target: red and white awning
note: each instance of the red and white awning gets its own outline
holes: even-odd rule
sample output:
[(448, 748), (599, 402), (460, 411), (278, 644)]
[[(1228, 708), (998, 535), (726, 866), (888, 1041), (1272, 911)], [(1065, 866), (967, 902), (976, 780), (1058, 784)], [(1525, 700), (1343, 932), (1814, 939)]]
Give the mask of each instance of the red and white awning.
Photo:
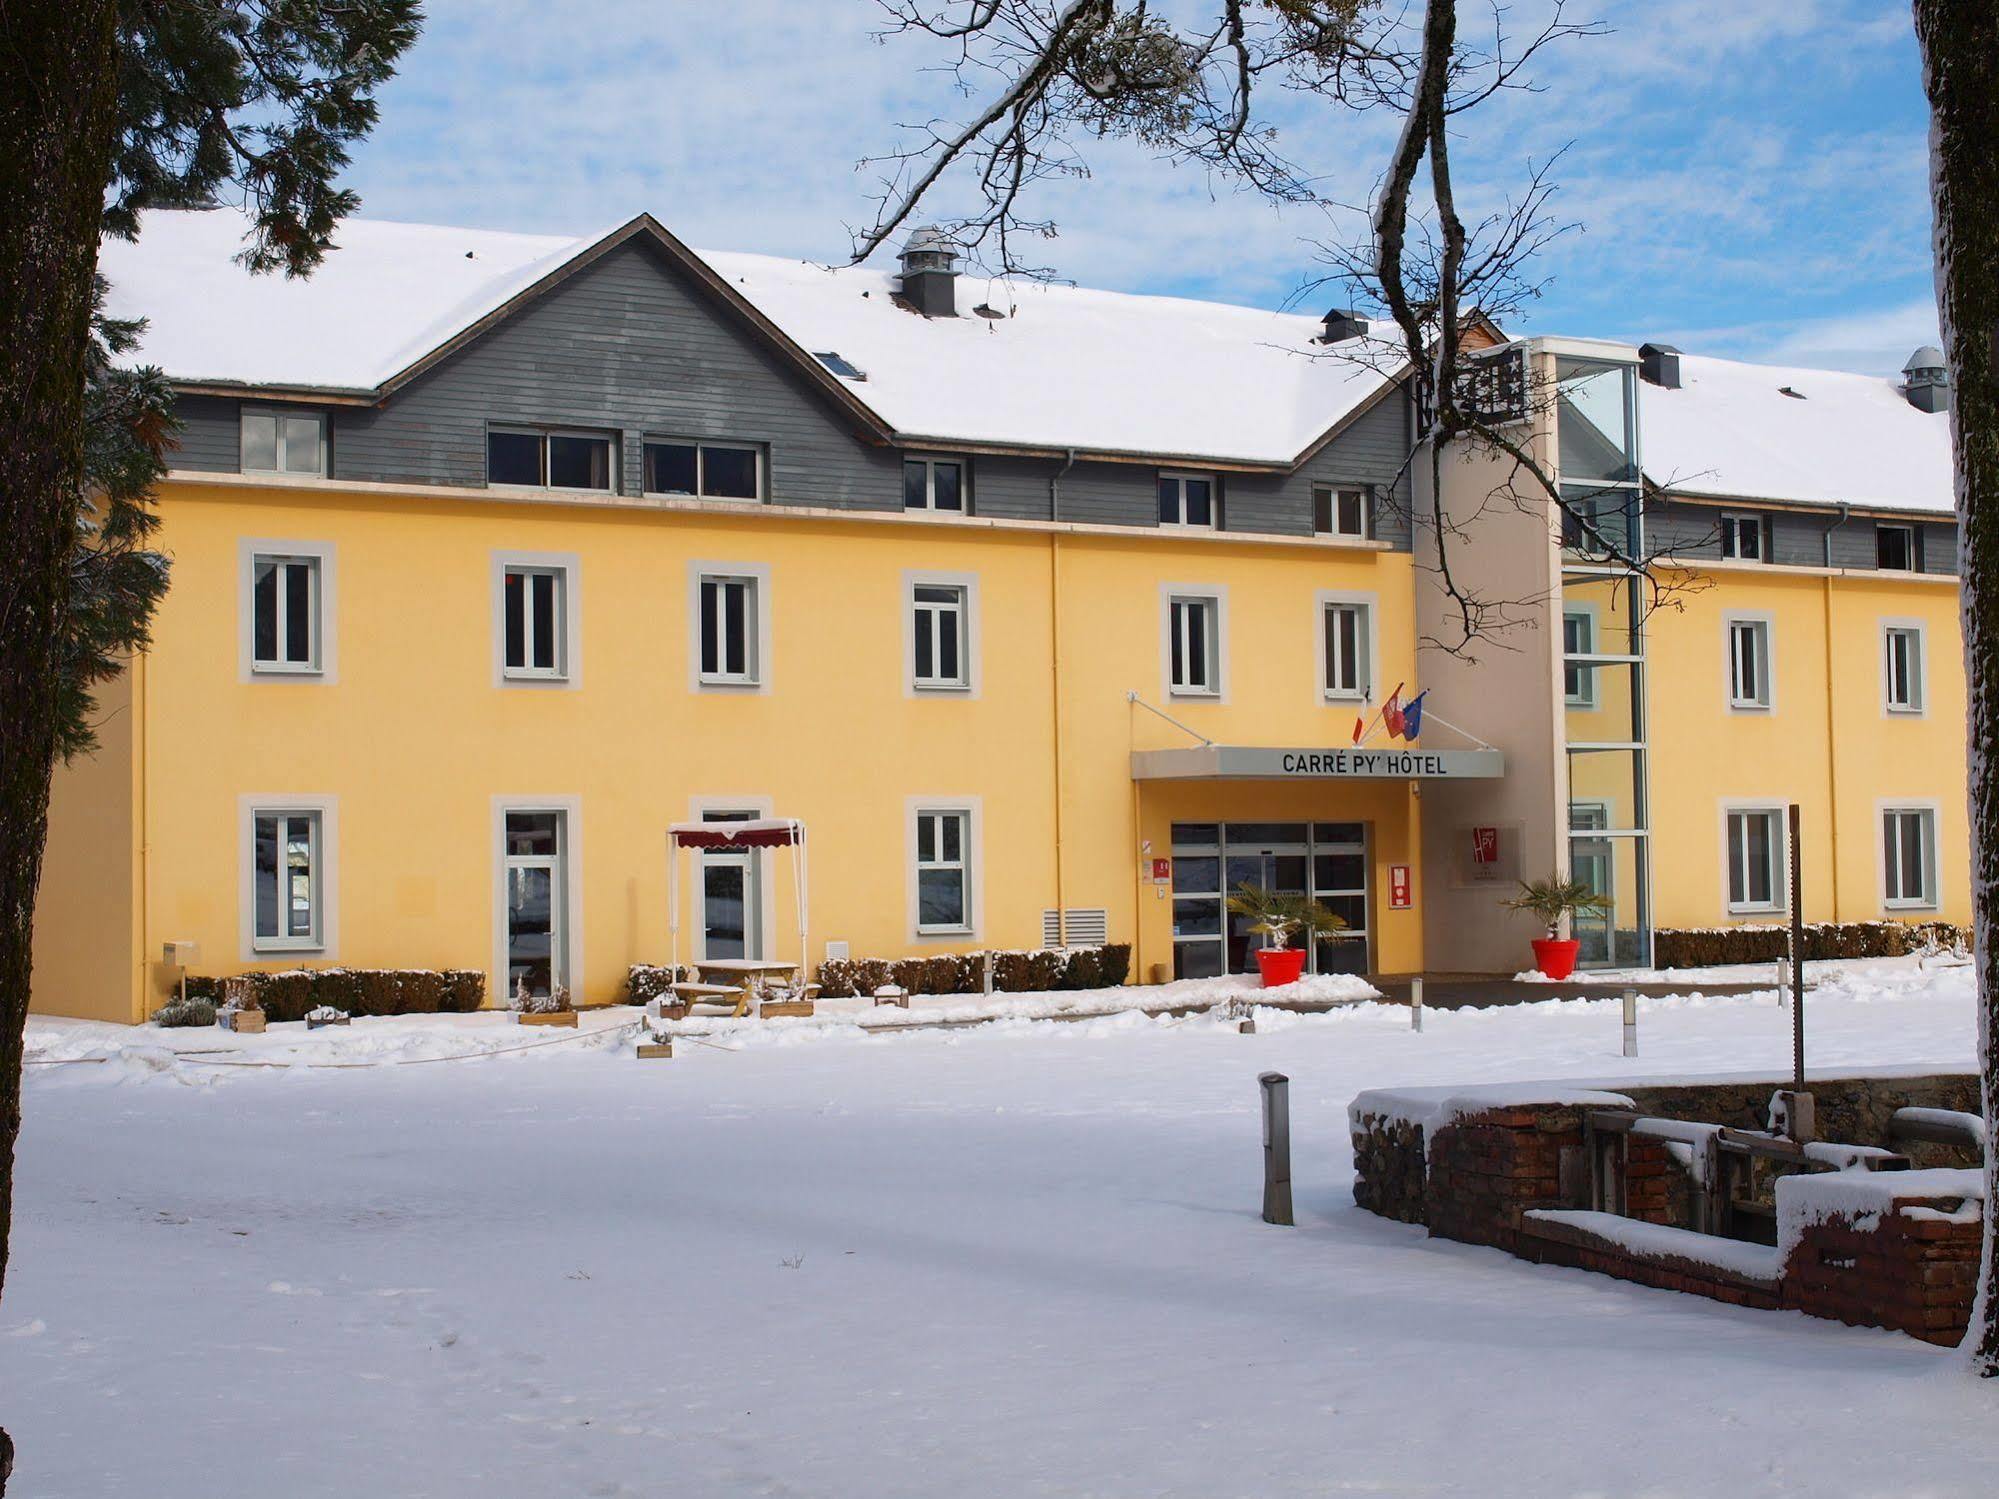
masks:
[(762, 848), (795, 846), (803, 841), (804, 827), (801, 820), (772, 818), (721, 822), (683, 822), (669, 825), (669, 837), (676, 847), (697, 849)]

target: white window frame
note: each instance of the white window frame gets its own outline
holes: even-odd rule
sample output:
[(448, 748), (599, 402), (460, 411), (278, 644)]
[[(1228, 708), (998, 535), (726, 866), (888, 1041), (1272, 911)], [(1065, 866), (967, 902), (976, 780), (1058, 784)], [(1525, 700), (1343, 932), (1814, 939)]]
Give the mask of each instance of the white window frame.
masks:
[[(490, 563), (493, 682), (496, 687), (576, 690), (582, 681), (581, 590), (580, 555), (573, 553), (493, 550)], [(510, 572), (559, 573), (557, 611), (561, 636), (558, 642), (556, 670), (529, 667), (509, 668), (506, 657), (506, 579)]]
[[(1158, 520), (1161, 529), (1202, 532), (1220, 529), (1221, 511), (1221, 481), (1218, 473), (1162, 469), (1157, 472), (1155, 487), (1155, 511), (1157, 507), (1157, 481), (1175, 481), (1177, 485), (1177, 521)], [(1209, 520), (1205, 523), (1192, 523), (1187, 520), (1187, 501), (1185, 485), (1188, 480), (1204, 481), (1209, 485)]]
[[(1359, 484), (1316, 483), (1311, 486), (1312, 493), (1314, 534), (1344, 540), (1372, 540), (1374, 535), (1374, 496), (1370, 486)], [(1340, 526), (1340, 497), (1348, 494), (1358, 496), (1359, 529), (1351, 532)], [(1329, 528), (1321, 531), (1317, 525), (1318, 496), (1322, 492), (1329, 496), (1328, 509)]]
[[(976, 698), (981, 693), (978, 587), (977, 573), (904, 570), (902, 621), (905, 696)], [(917, 610), (916, 592), (918, 588), (951, 588), (960, 593), (959, 617), (960, 679), (919, 679), (916, 666)]]
[[(331, 960), (338, 956), (338, 799), (328, 794), (250, 793), (238, 797), (239, 893), (239, 949), (242, 962), (266, 961), (275, 955), (308, 954)], [(256, 824), (260, 816), (309, 816), (317, 819), (314, 865), (315, 931), (310, 937), (259, 936), (256, 929)], [(283, 907), (283, 876), (280, 870), (280, 911)]]
[[(1883, 711), (1885, 716), (1896, 718), (1918, 718), (1926, 716), (1928, 707), (1927, 665), (1928, 661), (1927, 627), (1924, 621), (1907, 618), (1886, 618), (1880, 622), (1880, 649)], [(1897, 702), (1894, 693), (1894, 642), (1898, 636), (1911, 639), (1913, 656), (1909, 672), (1910, 697), (1905, 702)]]
[[(1347, 705), (1370, 700), (1379, 675), (1378, 594), (1321, 590), (1315, 596), (1314, 628), (1316, 696), (1320, 702)], [(1358, 663), (1357, 686), (1355, 690), (1337, 689), (1330, 685), (1331, 667), (1327, 647), (1326, 616), (1333, 608), (1354, 609), (1359, 613), (1359, 647), (1361, 659)]]
[[(1721, 889), (1723, 910), (1729, 917), (1787, 912), (1789, 903), (1788, 880), (1788, 813), (1786, 803), (1774, 798), (1725, 799), (1721, 805)], [(1774, 820), (1774, 835), (1771, 841), (1771, 901), (1735, 900), (1732, 888), (1733, 863), (1738, 839), (1735, 819), (1765, 815)], [(1747, 827), (1745, 822), (1740, 836), (1746, 845)], [(1747, 869), (1745, 846), (1745, 875)]]
[[(771, 573), (769, 564), (697, 560), (688, 562), (687, 614), (689, 683), (692, 691), (712, 693), (769, 694), (772, 681), (772, 622)], [(702, 583), (708, 580), (742, 580), (751, 584), (753, 611), (749, 672), (741, 676), (724, 673), (705, 674), (702, 668)]]
[[(1165, 697), (1184, 702), (1226, 702), (1228, 698), (1228, 623), (1227, 588), (1219, 585), (1164, 583), (1160, 584), (1160, 627), (1161, 681)], [(1174, 617), (1176, 603), (1200, 603), (1208, 605), (1212, 621), (1209, 644), (1210, 683), (1205, 687), (1181, 687), (1175, 685), (1172, 664), (1176, 623)]]
[[(1771, 528), (1762, 514), (1753, 512), (1723, 511), (1718, 522), (1720, 551), (1724, 559), (1765, 563), (1770, 561)], [(1756, 538), (1757, 554), (1753, 557), (1744, 556), (1740, 550), (1740, 529), (1745, 526), (1752, 527)]]
[[(925, 504), (919, 507), (908, 506), (905, 476), (904, 509), (925, 513), (947, 515), (970, 515), (972, 511), (971, 490), (971, 464), (968, 459), (947, 455), (903, 453), (904, 464), (922, 464), (925, 469)], [(957, 467), (959, 471), (959, 505), (957, 509), (940, 508), (936, 502), (935, 470), (940, 463)]]
[[(758, 929), (756, 939), (764, 956), (778, 954), (777, 901), (773, 898), (774, 858), (770, 848), (746, 849), (757, 900)], [(750, 814), (758, 818), (775, 817), (773, 797), (766, 795), (745, 794), (733, 795), (706, 794), (689, 797), (687, 821), (705, 822), (715, 813)], [(682, 915), (690, 924), (693, 950), (697, 960), (706, 959), (705, 886), (702, 877), (709, 853), (697, 852), (692, 861), (695, 877), (682, 881), (689, 907)], [(670, 856), (682, 857), (677, 851)]]
[[(1939, 805), (1935, 800), (1915, 799), (1884, 799), (1876, 803), (1877, 887), (1881, 894), (1883, 912), (1893, 913), (1939, 910), (1942, 904), (1941, 862), (1939, 849), (1940, 821)], [(1892, 897), (1888, 894), (1891, 872), (1899, 872), (1899, 839), (1891, 843), (1886, 829), (1889, 816), (1915, 816), (1922, 819), (1925, 896), (1920, 898)]]
[[(757, 442), (719, 438), (707, 439), (656, 434), (648, 434), (642, 438), (640, 448), (640, 482), (642, 493), (672, 499), (694, 498), (715, 503), (745, 505), (766, 503), (769, 495), (768, 456), (767, 445)], [(655, 446), (692, 446), (696, 451), (696, 490), (692, 497), (676, 491), (653, 490), (646, 482), (647, 470), (646, 447)], [(706, 454), (709, 448), (723, 448), (752, 452), (755, 459), (755, 495), (751, 497), (708, 494)]]
[[(1761, 714), (1774, 712), (1776, 704), (1774, 657), (1774, 619), (1768, 612), (1731, 612), (1724, 614), (1722, 635), (1725, 695), (1730, 712)], [(1738, 668), (1736, 642), (1739, 629), (1750, 629), (1760, 643), (1762, 658), (1759, 664), (1762, 674), (1760, 697), (1746, 698), (1738, 694)]]
[[(290, 479), (326, 477), (328, 464), (327, 419), (325, 412), (262, 405), (246, 402), (241, 404), (239, 412), (239, 471), (246, 474), (270, 475)], [(248, 458), (249, 447), (247, 425), (252, 419), (273, 421), (275, 425), (273, 444), (276, 466), (271, 468), (253, 467)], [(313, 443), (312, 468), (297, 468), (288, 465), (291, 445), (286, 424), (290, 421), (310, 421), (317, 427)]]
[[(1877, 547), (1876, 556), (1877, 571), (1921, 573), (1921, 540), (1918, 528), (1912, 524), (1877, 521), (1875, 526)], [(1893, 568), (1881, 566), (1879, 562), (1880, 534), (1889, 531), (1905, 533), (1908, 539), (1908, 566), (1904, 568)]]
[[(240, 538), (238, 546), (239, 681), (248, 682), (303, 682), (331, 684), (337, 681), (336, 576), (334, 543), (274, 538)], [(306, 560), (315, 563), (313, 587), (316, 596), (311, 614), (313, 660), (308, 666), (256, 661), (256, 573), (259, 560)]]
[[(1561, 611), (1562, 633), (1562, 672), (1564, 706), (1592, 711), (1599, 706), (1598, 683), (1598, 667), (1593, 664), (1571, 664), (1569, 656), (1593, 656), (1599, 654), (1598, 645), (1599, 612), (1595, 604), (1565, 604)], [(1568, 647), (1568, 625), (1571, 620), (1581, 621), (1587, 628), (1577, 650), (1572, 653)], [(1569, 672), (1578, 672), (1579, 691), (1571, 692), (1568, 685)]]
[[(983, 838), (982, 800), (976, 796), (923, 795), (906, 798), (907, 922), (911, 940), (920, 942), (977, 940), (984, 928), (982, 862)], [(919, 874), (922, 868), (957, 867), (962, 871), (965, 924), (950, 926), (935, 926), (922, 924)], [(941, 814), (957, 814), (965, 819), (960, 858), (954, 866), (936, 859), (924, 866), (918, 862), (920, 818)]]
[(507, 948), (508, 913), (506, 823), (508, 813), (555, 812), (563, 817), (560, 847), (565, 922), (561, 980), (576, 1000), (584, 995), (583, 832), (580, 795), (495, 794), (490, 798), (491, 816), (489, 843), (491, 858), (492, 937), (486, 1006), (504, 1008), (512, 997), (505, 984), (509, 966)]
[[(619, 492), (621, 453), (620, 434), (608, 431), (565, 427), (539, 427), (516, 423), (488, 422), (482, 438), (482, 465), (486, 471), (486, 487), (503, 491), (520, 492), (554, 490), (564, 493), (589, 494), (609, 494)], [(550, 441), (554, 438), (572, 438), (607, 443), (607, 484), (601, 488), (591, 487), (557, 486), (550, 482)], [(495, 481), (490, 478), (490, 450), (484, 446), (484, 438), (495, 434), (526, 436), (539, 439), (539, 483), (523, 484)]]

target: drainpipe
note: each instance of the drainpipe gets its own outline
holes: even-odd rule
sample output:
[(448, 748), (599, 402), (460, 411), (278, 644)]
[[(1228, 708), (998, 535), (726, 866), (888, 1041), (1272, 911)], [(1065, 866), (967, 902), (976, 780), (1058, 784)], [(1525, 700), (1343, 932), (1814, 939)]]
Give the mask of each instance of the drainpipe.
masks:
[(1830, 892), (1832, 897), (1830, 919), (1836, 922), (1840, 919), (1839, 888), (1839, 790), (1837, 760), (1835, 698), (1837, 675), (1832, 669), (1834, 654), (1833, 620), (1832, 534), (1850, 518), (1851, 506), (1841, 502), (1836, 519), (1823, 532), (1823, 558), (1827, 571), (1822, 580), (1822, 614), (1824, 645), (1827, 668), (1826, 729), (1828, 790), (1828, 863)]
[(1065, 942), (1064, 835), (1062, 757), (1062, 641), (1059, 604), (1060, 572), (1059, 560), (1060, 482), (1076, 461), (1076, 450), (1070, 447), (1061, 466), (1050, 478), (1051, 519), (1049, 569), (1051, 646), (1051, 764), (1053, 788), (1054, 892), (1058, 943)]

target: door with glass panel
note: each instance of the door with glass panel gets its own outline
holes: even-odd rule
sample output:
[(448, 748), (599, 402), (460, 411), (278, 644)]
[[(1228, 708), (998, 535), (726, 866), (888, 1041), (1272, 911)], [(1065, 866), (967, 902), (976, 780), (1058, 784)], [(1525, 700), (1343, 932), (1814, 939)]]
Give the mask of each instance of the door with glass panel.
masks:
[(546, 995), (568, 982), (567, 881), (566, 813), (553, 810), (506, 812), (504, 835), (504, 871), (507, 912), (506, 954), (508, 994)]
[[(1617, 928), (1615, 861), (1614, 843), (1610, 840), (1572, 837), (1570, 847), (1571, 876), (1607, 902), (1601, 909), (1580, 909), (1571, 914), (1571, 934), (1579, 943), (1578, 961), (1583, 965), (1608, 966), (1615, 961), (1614, 934)], [(1572, 834), (1604, 830), (1610, 826), (1610, 810), (1603, 802), (1570, 802), (1570, 826)]]
[[(704, 850), (701, 856), (702, 956), (709, 959), (755, 959), (763, 957), (761, 875), (760, 854), (754, 850)], [(754, 809), (709, 809), (702, 812), (701, 821), (722, 823), (754, 820), (762, 814)]]
[(1348, 923), (1337, 934), (1322, 934), (1307, 957), (1312, 972), (1365, 972), (1369, 966), (1365, 826), (1357, 823), (1244, 823), (1174, 824), (1172, 834), (1174, 976), (1201, 977), (1256, 971), (1255, 952), (1264, 939), (1249, 930), (1249, 919), (1227, 912), (1225, 898), (1245, 882), (1285, 894), (1311, 893)]

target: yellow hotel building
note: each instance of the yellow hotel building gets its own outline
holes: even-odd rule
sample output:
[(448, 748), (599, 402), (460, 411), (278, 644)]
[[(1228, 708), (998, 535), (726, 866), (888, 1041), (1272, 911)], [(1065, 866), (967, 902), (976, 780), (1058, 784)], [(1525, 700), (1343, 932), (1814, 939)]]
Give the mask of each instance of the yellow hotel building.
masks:
[[(174, 575), (148, 650), (104, 696), (101, 752), (58, 773), (36, 935), (36, 1009), (136, 1022), (166, 995), (165, 944), (191, 944), (193, 972), (301, 965), (484, 969), (492, 996), (562, 983), (587, 1002), (617, 997), (630, 963), (666, 961), (669, 823), (800, 817), (812, 840), (811, 958), (1129, 941), (1139, 977), (1246, 968), (1249, 942), (1220, 899), (1241, 878), (1321, 894), (1351, 929), (1311, 955), (1316, 968), (1513, 972), (1534, 924), (1499, 904), (1514, 878), (1573, 868), (1616, 902), (1577, 934), (1596, 965), (1646, 962), (1654, 929), (1782, 919), (1783, 806), (1803, 806), (1809, 919), (1965, 918), (1967, 848), (1954, 534), (1941, 360), (1920, 353), (1904, 381), (1759, 367), (1590, 341), (1531, 339), (1494, 347), (1495, 388), (1518, 391), (1520, 432), (1599, 515), (1595, 540), (1545, 504), (1493, 504), (1508, 478), (1488, 455), (1449, 454), (1433, 498), (1409, 397), (1362, 322), (963, 276), (947, 243), (919, 230), (894, 273), (690, 250), (647, 216), (589, 240), (354, 221), (311, 281), (250, 278), (232, 263), (243, 221), (225, 211), (152, 214), (139, 243), (104, 247), (117, 310), (151, 319), (141, 356), (175, 380), (185, 432), (159, 502)], [(788, 870), (763, 853), (708, 853), (681, 888), (684, 953), (755, 956), (796, 950)], [(1519, 619), (1474, 661), (1433, 648), (1451, 608), (1437, 581), (1432, 499), (1449, 518), (1453, 566)], [(1663, 594), (1592, 559), (1611, 533), (1666, 556)], [(1396, 687), (1426, 696), (1420, 736), (1353, 735)]]

